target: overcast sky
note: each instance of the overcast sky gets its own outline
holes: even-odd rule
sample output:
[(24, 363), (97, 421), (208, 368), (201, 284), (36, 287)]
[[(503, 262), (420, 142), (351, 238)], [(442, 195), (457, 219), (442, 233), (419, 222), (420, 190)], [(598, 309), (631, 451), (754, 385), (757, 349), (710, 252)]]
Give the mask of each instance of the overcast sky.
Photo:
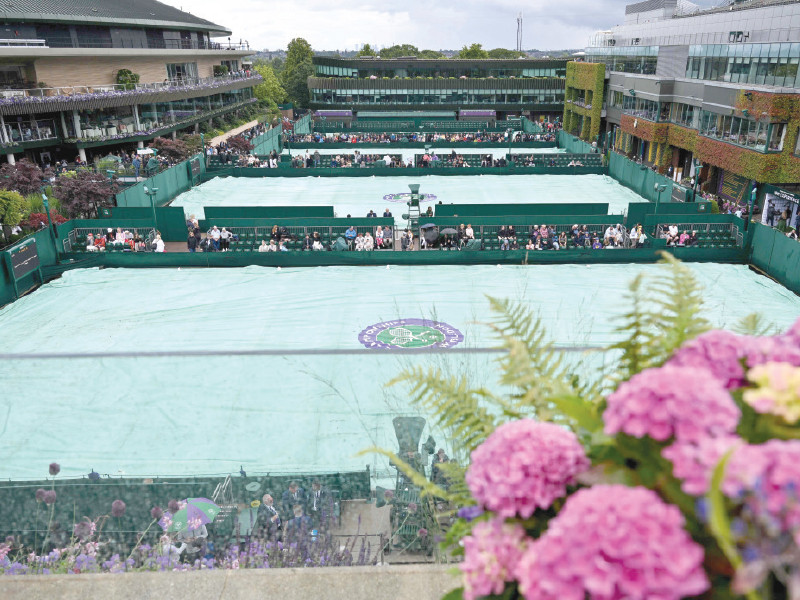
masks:
[[(514, 48), (516, 43), (516, 15), (523, 10), (523, 48), (528, 49), (583, 48), (593, 31), (609, 28), (624, 21), (624, 7), (634, 0), (536, 0), (525, 2), (518, 0), (405, 0), (399, 3), (351, 0), (303, 0), (282, 3), (259, 0), (161, 0), (187, 11), (233, 30), (232, 40), (246, 40), (256, 49), (283, 49), (293, 37), (303, 37), (317, 50), (351, 50), (366, 42), (377, 48), (409, 42), (421, 49), (459, 49), (466, 44), (478, 42), (488, 49), (497, 47)], [(719, 4), (719, 0), (694, 0), (701, 5)]]

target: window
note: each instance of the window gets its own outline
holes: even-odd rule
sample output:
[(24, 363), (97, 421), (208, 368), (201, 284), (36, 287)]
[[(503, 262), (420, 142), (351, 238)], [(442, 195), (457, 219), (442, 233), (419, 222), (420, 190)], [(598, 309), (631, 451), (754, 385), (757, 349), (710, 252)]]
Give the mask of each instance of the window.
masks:
[(788, 124), (782, 123), (771, 124), (771, 132), (768, 150), (770, 151), (779, 152), (783, 150), (783, 145), (787, 127)]
[(168, 79), (175, 81), (190, 79), (197, 79), (197, 64), (193, 62), (194, 63), (170, 63), (166, 64)]

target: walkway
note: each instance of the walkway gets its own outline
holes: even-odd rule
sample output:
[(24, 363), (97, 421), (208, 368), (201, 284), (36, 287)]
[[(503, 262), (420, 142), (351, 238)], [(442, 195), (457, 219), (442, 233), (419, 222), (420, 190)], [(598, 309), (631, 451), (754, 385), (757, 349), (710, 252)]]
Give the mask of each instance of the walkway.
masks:
[(259, 124), (257, 120), (254, 120), (214, 138), (209, 142), (210, 146), (216, 146), (222, 142), (233, 136), (237, 135)]

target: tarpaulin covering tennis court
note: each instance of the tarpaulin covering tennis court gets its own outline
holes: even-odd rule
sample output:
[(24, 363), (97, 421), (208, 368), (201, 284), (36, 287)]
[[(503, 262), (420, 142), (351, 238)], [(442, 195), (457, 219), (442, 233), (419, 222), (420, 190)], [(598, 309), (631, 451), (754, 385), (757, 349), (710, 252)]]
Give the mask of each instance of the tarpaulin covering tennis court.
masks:
[[(564, 346), (606, 346), (620, 339), (615, 320), (628, 309), (623, 296), (627, 285), (638, 272), (655, 277), (663, 267), (655, 265), (562, 265), (558, 266), (370, 267), (199, 269), (136, 269), (74, 270), (0, 311), (0, 353), (19, 355), (0, 359), (1, 477), (39, 478), (50, 462), (59, 461), (65, 476), (98, 473), (156, 476), (248, 472), (326, 472), (374, 467), (380, 480), (393, 475), (386, 460), (354, 454), (372, 444), (397, 449), (392, 417), (420, 415), (403, 387), (385, 388), (386, 383), (409, 365), (437, 365), (478, 385), (495, 385), (494, 354), (479, 352), (496, 344), (489, 329), (477, 322), (492, 320), (486, 295), (521, 300), (542, 316), (557, 343)], [(705, 316), (716, 326), (728, 327), (755, 309), (783, 329), (800, 314), (800, 298), (742, 266), (701, 264), (690, 266), (706, 286)], [(451, 450), (446, 432), (430, 430), (439, 445)], [(408, 348), (440, 347), (434, 354), (402, 354)], [(30, 356), (42, 353), (66, 354), (58, 358)], [(592, 359), (597, 364), (614, 362), (601, 356)], [(400, 354), (380, 351), (388, 346)]]

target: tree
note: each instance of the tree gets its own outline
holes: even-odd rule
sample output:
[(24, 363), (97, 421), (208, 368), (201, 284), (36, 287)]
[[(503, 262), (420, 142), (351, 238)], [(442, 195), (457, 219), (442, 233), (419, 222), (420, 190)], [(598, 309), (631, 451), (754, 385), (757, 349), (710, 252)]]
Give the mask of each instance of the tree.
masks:
[(262, 77), (263, 81), (254, 88), (254, 96), (260, 100), (265, 101), (270, 105), (283, 103), (286, 99), (286, 92), (282, 86), (272, 67), (267, 64), (258, 64), (253, 69)]
[(356, 57), (371, 56), (376, 56), (377, 54), (371, 47), (367, 42), (357, 54)]
[(162, 156), (168, 160), (176, 162), (180, 162), (187, 159), (190, 154), (189, 150), (184, 142), (180, 140), (174, 140), (161, 137), (157, 137), (151, 141), (150, 146), (158, 151), (158, 155)]
[(514, 50), (510, 50), (502, 48), (496, 48), (488, 51), (488, 58), (495, 59), (516, 59), (520, 57), (528, 57), (525, 53)]
[(420, 51), (417, 57), (421, 59), (446, 59), (447, 57), (441, 52), (428, 49)]
[(14, 165), (7, 163), (0, 168), (0, 189), (16, 191), (25, 196), (40, 192), (45, 174), (39, 166), (33, 163), (24, 159), (19, 161)]
[[(47, 215), (44, 213), (33, 212), (19, 224), (24, 227), (36, 230), (38, 230), (48, 225)], [(59, 225), (67, 221), (67, 219), (58, 213), (57, 209), (50, 209), (50, 218), (53, 223)]]
[(98, 208), (112, 206), (112, 197), (118, 190), (117, 184), (100, 173), (89, 171), (77, 172), (74, 177), (58, 177), (53, 187), (53, 193), (59, 200), (63, 209), (70, 218), (92, 217), (97, 215)]
[(381, 58), (386, 58), (386, 59), (402, 57), (403, 56), (417, 56), (419, 53), (419, 49), (415, 46), (408, 44), (404, 44), (400, 45), (395, 45), (381, 50), (379, 54)]
[(227, 139), (227, 143), (229, 148), (237, 152), (241, 153), (245, 153), (250, 152), (253, 148), (253, 144), (240, 135), (236, 135), (238, 136), (233, 136)]
[(489, 56), (487, 51), (483, 49), (481, 44), (474, 43), (468, 47), (464, 46), (458, 54), (456, 58), (463, 59), (487, 59)]
[(287, 56), (284, 69), (281, 75), (281, 82), (289, 100), (298, 107), (306, 107), (310, 100), (310, 96), (307, 83), (307, 78), (313, 75), (312, 58), (313, 54), (310, 44), (302, 38), (295, 38), (288, 44)]
[(27, 203), (24, 197), (19, 193), (15, 191), (4, 190), (0, 192), (0, 224), (10, 226), (15, 226), (22, 220)]

